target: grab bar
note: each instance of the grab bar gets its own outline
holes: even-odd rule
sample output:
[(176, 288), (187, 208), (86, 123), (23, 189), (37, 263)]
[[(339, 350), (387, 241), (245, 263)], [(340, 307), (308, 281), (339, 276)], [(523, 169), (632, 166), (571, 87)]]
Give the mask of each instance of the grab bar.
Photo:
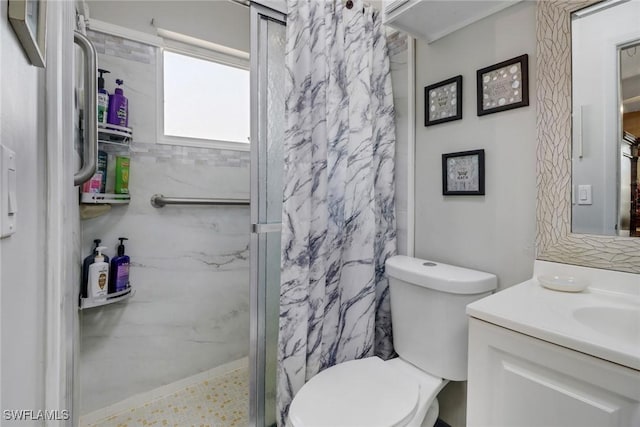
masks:
[(249, 199), (216, 198), (200, 198), (178, 197), (166, 197), (161, 194), (154, 194), (150, 201), (152, 206), (156, 208), (161, 208), (167, 205), (206, 205), (223, 206), (244, 205), (248, 206), (250, 203)]
[(84, 80), (84, 126), (85, 130), (83, 138), (84, 147), (83, 150), (83, 163), (81, 169), (74, 174), (74, 185), (78, 186), (89, 180), (94, 175), (97, 166), (98, 146), (97, 117), (97, 103), (96, 99), (97, 93), (96, 83), (97, 75), (97, 53), (91, 41), (85, 36), (78, 32), (74, 32), (74, 42), (83, 50), (85, 59)]

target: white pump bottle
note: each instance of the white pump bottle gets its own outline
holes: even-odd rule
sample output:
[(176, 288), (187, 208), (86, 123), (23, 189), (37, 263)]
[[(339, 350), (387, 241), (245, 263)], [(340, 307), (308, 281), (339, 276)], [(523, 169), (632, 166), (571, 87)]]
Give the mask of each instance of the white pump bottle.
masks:
[(103, 246), (96, 247), (97, 254), (94, 258), (94, 262), (89, 266), (88, 283), (89, 297), (94, 300), (102, 300), (106, 299), (108, 291), (109, 269), (109, 264), (104, 259), (102, 252), (107, 248)]

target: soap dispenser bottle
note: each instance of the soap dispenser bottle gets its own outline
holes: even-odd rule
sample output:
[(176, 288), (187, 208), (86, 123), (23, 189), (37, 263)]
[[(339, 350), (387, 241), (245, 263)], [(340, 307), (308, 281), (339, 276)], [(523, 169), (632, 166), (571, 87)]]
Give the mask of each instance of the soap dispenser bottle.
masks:
[(110, 271), (111, 275), (110, 282), (110, 293), (124, 291), (130, 286), (129, 281), (129, 275), (130, 257), (125, 254), (125, 250), (124, 241), (128, 240), (127, 238), (119, 237), (120, 243), (117, 249), (117, 256), (112, 259)]
[(89, 266), (88, 285), (91, 300), (105, 300), (108, 292), (109, 272), (109, 264), (105, 261), (105, 257), (101, 254), (107, 248), (103, 246), (98, 246), (96, 249), (97, 254), (94, 258), (94, 262)]
[[(88, 298), (88, 283), (89, 269), (90, 265), (94, 262), (94, 259), (97, 253), (96, 248), (100, 247), (101, 239), (94, 239), (94, 247), (91, 251), (90, 255), (85, 258), (83, 262), (82, 272), (81, 293), (81, 298)], [(105, 262), (109, 263), (109, 256), (103, 255)]]
[[(128, 127), (128, 99), (124, 95), (121, 87), (117, 87), (114, 92), (109, 98), (108, 119), (108, 123), (119, 126)], [(120, 86), (124, 83), (122, 79), (116, 79), (116, 84)]]
[(110, 71), (102, 69), (98, 69), (99, 76), (98, 79), (97, 111), (98, 123), (100, 125), (106, 125), (107, 121), (109, 101), (109, 95), (105, 88), (105, 81), (103, 75), (105, 73), (110, 73)]

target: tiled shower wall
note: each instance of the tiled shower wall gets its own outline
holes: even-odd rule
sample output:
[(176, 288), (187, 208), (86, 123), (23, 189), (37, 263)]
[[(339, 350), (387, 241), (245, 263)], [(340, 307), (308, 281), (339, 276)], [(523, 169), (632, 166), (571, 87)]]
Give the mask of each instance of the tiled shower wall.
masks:
[(112, 93), (116, 77), (125, 80), (124, 93), (129, 99), (130, 123), (135, 135), (131, 150), (130, 190), (132, 199), (129, 205), (115, 206), (104, 216), (82, 221), (83, 253), (88, 255), (93, 238), (101, 238), (109, 256), (114, 256), (117, 237), (128, 237), (127, 253), (131, 258), (130, 279), (136, 295), (126, 302), (82, 311), (80, 319), (81, 337), (79, 372), (81, 414), (85, 414), (127, 398), (246, 356), (248, 352), (249, 315), (249, 207), (198, 207), (168, 206), (157, 210), (150, 205), (150, 197), (158, 192), (168, 196), (249, 198), (249, 152), (157, 144), (157, 105), (156, 48), (116, 37), (95, 33), (89, 33), (99, 52), (99, 67), (108, 69), (106, 89)]

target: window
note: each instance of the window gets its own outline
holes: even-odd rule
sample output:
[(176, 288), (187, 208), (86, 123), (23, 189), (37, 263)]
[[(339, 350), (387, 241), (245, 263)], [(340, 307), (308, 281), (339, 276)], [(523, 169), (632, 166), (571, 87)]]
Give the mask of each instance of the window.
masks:
[(163, 90), (164, 94), (163, 121), (165, 140), (179, 144), (189, 142), (184, 145), (209, 145), (215, 142), (234, 143), (248, 147), (250, 132), (250, 93), (249, 70), (209, 60), (165, 50), (163, 54)]

